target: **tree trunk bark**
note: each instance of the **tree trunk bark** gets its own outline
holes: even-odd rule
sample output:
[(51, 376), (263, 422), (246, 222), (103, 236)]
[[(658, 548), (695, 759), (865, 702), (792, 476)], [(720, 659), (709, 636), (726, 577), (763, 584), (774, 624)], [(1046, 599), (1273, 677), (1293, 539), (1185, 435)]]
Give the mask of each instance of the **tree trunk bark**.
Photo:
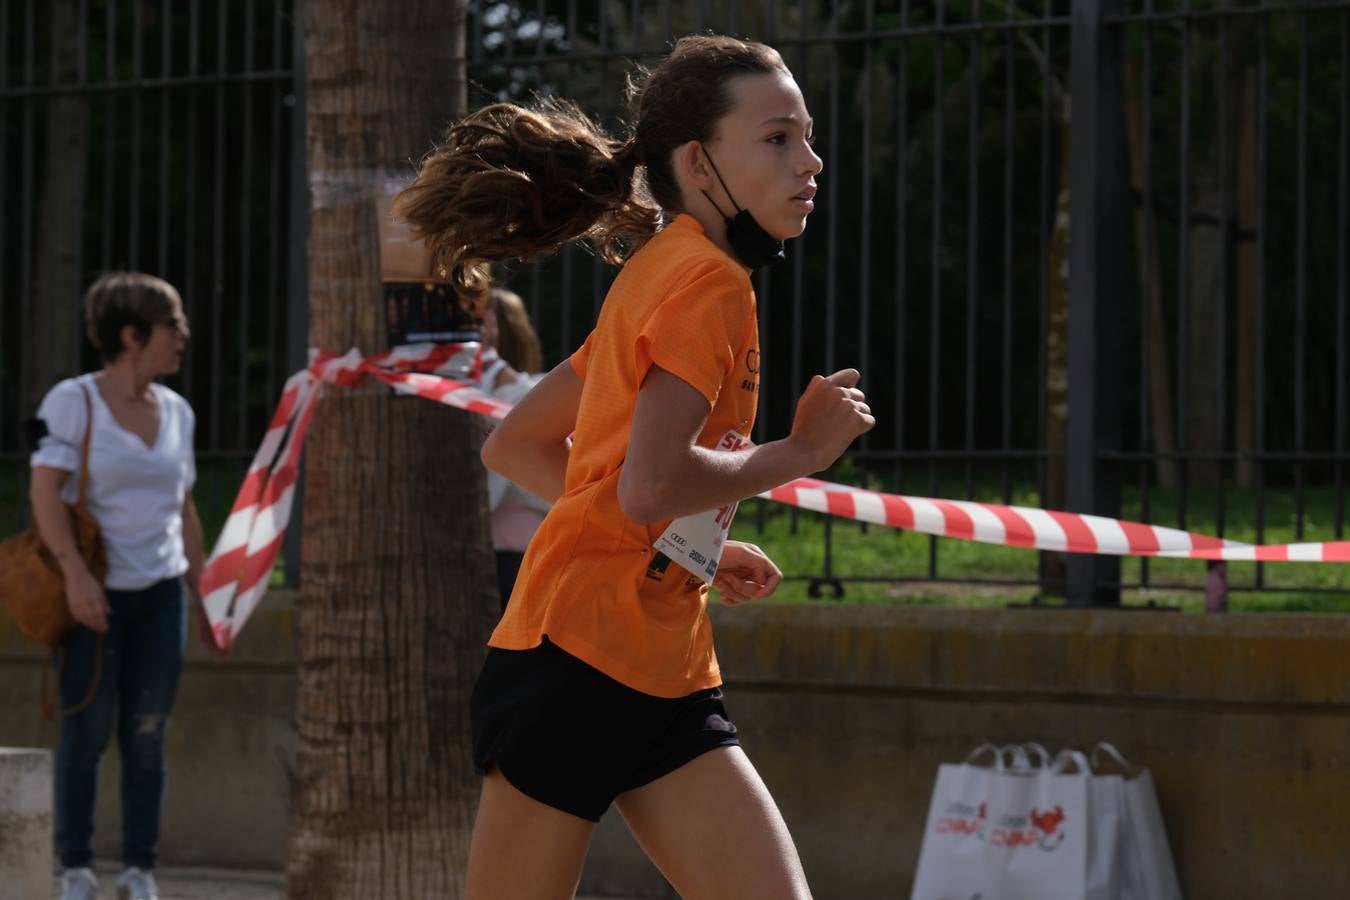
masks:
[(1146, 167), (1142, 117), (1138, 81), (1134, 65), (1126, 59), (1126, 121), (1132, 188), (1140, 200), (1134, 209), (1133, 222), (1139, 283), (1147, 298), (1147, 331), (1149, 338), (1149, 383), (1140, 387), (1149, 392), (1150, 424), (1153, 450), (1160, 455), (1156, 461), (1156, 474), (1159, 485), (1169, 488), (1176, 486), (1175, 461), (1169, 454), (1175, 451), (1174, 420), (1168, 347), (1168, 332), (1162, 296), (1162, 279), (1156, 213), (1153, 206), (1149, 173)]
[[(1054, 220), (1049, 242), (1045, 393), (1046, 415), (1045, 445), (1048, 453), (1045, 495), (1042, 499), (1043, 508), (1063, 510), (1067, 501), (1067, 443), (1068, 405), (1069, 249), (1071, 229), (1070, 154), (1071, 101), (1065, 96), (1061, 101), (1061, 141), (1059, 178)], [(1067, 563), (1065, 553), (1041, 552), (1040, 591), (1045, 596), (1064, 596), (1066, 591)]]
[[(1228, 236), (1223, 218), (1224, 191), (1228, 190), (1231, 174), (1220, 165), (1223, 151), (1233, 137), (1217, 122), (1211, 131), (1199, 164), (1192, 169), (1190, 186), (1190, 221), (1181, 224), (1189, 230), (1187, 286), (1187, 335), (1184, 382), (1179, 388), (1187, 397), (1182, 445), (1191, 453), (1214, 454), (1224, 449), (1224, 410), (1220, 395), (1226, 361), (1227, 335), (1222, 325), (1227, 301), (1223, 276), (1228, 263)], [(1219, 489), (1223, 465), (1214, 460), (1192, 459), (1186, 470), (1189, 483), (1197, 487)], [(1226, 88), (1227, 73), (1222, 70), (1219, 53), (1214, 53), (1209, 66), (1216, 99)]]
[[(484, 429), (479, 418), (419, 399), (395, 399), (386, 388), (368, 387), (330, 388), (318, 407), (309, 439), (298, 632), (297, 773), (292, 803), (288, 888), (291, 899), (458, 897), (463, 895), (463, 872), (479, 786), (471, 765), (468, 698), (498, 606), (487, 526), (484, 477), (477, 455)], [(392, 181), (404, 179), (447, 122), (464, 112), (464, 2), (316, 0), (304, 4), (310, 209), (310, 345), (375, 353), (384, 344), (376, 202)]]
[[(31, 295), (22, 299), (29, 307), (23, 357), (25, 396), (20, 399), (26, 415), (36, 410), (44, 394), (59, 380), (79, 373), (81, 361), (82, 334), (83, 225), (88, 149), (89, 109), (87, 96), (80, 94), (58, 94), (49, 98), (45, 148), (34, 249), (34, 277)], [(57, 0), (52, 5), (53, 26), (57, 41), (55, 71), (58, 82), (73, 81), (77, 75), (79, 50), (76, 3), (72, 0)]]

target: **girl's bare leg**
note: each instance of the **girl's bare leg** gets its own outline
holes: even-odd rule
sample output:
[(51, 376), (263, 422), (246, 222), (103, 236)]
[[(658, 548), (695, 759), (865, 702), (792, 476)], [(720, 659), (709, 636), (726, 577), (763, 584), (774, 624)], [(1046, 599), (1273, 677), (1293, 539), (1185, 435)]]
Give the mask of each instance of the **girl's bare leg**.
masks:
[(681, 768), (649, 784), (619, 796), (616, 804), (639, 844), (685, 900), (810, 900), (811, 894), (797, 853), (779, 810), (751, 763), (739, 747), (726, 747), (703, 754)]
[(575, 896), (594, 824), (588, 820), (565, 813), (534, 800), (514, 788), (500, 772), (494, 769), (484, 780), (470, 848), (466, 892), (467, 900), (570, 900)]

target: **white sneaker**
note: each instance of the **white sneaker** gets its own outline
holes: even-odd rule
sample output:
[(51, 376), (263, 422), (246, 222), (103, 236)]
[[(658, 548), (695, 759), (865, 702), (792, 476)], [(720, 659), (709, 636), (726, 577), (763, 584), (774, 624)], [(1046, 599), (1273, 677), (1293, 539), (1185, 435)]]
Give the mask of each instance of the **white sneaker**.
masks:
[(98, 888), (97, 878), (91, 868), (84, 867), (63, 870), (61, 877), (61, 900), (96, 900)]
[(119, 900), (159, 900), (153, 875), (136, 867), (128, 867), (118, 879), (116, 887), (116, 895)]

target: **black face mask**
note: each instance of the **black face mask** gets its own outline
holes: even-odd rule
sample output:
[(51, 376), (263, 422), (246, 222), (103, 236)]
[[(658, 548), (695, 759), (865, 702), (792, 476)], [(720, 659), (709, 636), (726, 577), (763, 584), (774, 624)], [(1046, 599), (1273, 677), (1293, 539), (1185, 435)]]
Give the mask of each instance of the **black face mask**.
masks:
[(776, 239), (761, 227), (749, 211), (739, 207), (705, 148), (704, 153), (728, 197), (739, 211), (734, 217), (727, 217), (707, 193), (703, 192), (705, 196), (725, 221), (727, 240), (739, 261), (753, 271), (785, 260), (784, 242)]

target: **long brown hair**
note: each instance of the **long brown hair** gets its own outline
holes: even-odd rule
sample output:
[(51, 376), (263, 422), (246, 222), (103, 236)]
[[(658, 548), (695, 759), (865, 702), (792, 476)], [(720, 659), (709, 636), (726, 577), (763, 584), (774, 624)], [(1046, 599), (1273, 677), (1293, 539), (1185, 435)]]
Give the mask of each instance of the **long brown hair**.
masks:
[(672, 150), (692, 140), (707, 141), (715, 136), (717, 122), (733, 105), (727, 82), (736, 76), (788, 72), (776, 49), (720, 35), (681, 37), (667, 57), (652, 70), (637, 69), (629, 79), (627, 98), (631, 132), (625, 139), (612, 138), (570, 101), (543, 98), (528, 108), (508, 103), (492, 103), (452, 125), (441, 145), (425, 158), (415, 181), (399, 197), (397, 210), (429, 248), (433, 265), (464, 290), (481, 290), (486, 284), (485, 262), (528, 258), (554, 251), (568, 241), (586, 239), (605, 261), (618, 266), (660, 226), (662, 211), (681, 212), (681, 199), (671, 160)]
[(494, 286), (490, 291), (489, 308), (496, 316), (498, 333), (496, 350), (501, 358), (516, 371), (527, 373), (536, 373), (542, 371), (542, 355), (539, 340), (531, 324), (523, 302), (514, 292)]

